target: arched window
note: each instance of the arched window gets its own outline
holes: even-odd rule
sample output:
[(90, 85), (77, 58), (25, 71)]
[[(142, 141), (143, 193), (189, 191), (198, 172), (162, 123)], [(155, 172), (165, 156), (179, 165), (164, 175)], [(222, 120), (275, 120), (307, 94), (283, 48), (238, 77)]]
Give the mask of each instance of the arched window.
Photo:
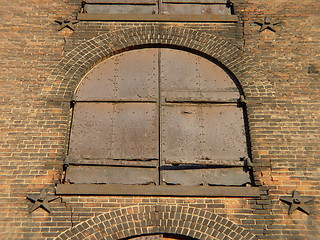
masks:
[(74, 95), (73, 114), (71, 128), (65, 180), (71, 183), (94, 183), (132, 185), (153, 185), (212, 186), (216, 185), (229, 186), (245, 185), (251, 183), (249, 171), (244, 162), (248, 157), (248, 147), (243, 109), (243, 105), (238, 102), (242, 94), (233, 80), (221, 67), (205, 58), (187, 51), (165, 48), (145, 48), (128, 51), (111, 57), (94, 67), (81, 81)]

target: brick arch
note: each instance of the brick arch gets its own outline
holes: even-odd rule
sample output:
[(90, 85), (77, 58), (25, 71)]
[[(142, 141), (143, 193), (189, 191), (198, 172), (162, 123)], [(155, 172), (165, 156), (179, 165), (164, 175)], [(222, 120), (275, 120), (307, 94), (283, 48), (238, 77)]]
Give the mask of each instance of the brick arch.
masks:
[(50, 86), (44, 87), (43, 96), (50, 98), (57, 96), (60, 98), (69, 99), (74, 91), (76, 86), (82, 78), (94, 65), (110, 56), (134, 47), (146, 45), (165, 44), (163, 45), (181, 47), (195, 51), (216, 60), (228, 69), (240, 83), (246, 96), (260, 97), (273, 95), (273, 87), (263, 74), (259, 71), (255, 71), (255, 61), (238, 48), (222, 38), (195, 30), (180, 27), (159, 25), (157, 26), (151, 26), (135, 27), (102, 34), (83, 43), (68, 53), (57, 65), (53, 70), (48, 80)]
[(67, 230), (59, 235), (56, 240), (70, 239), (113, 240), (136, 236), (161, 233), (176, 234), (198, 239), (222, 239), (257, 240), (258, 238), (250, 232), (242, 227), (216, 214), (207, 211), (192, 207), (171, 205), (137, 205), (116, 210), (96, 216), (78, 224), (72, 228)]

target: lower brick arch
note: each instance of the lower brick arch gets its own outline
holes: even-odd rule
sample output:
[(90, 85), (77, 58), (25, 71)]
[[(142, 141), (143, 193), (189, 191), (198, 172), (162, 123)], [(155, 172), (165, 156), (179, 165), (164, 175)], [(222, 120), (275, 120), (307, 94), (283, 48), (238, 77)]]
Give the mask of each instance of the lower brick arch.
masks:
[(249, 231), (225, 218), (211, 212), (187, 206), (165, 205), (138, 205), (120, 209), (102, 214), (80, 223), (72, 228), (67, 230), (59, 235), (56, 240), (70, 239), (77, 240), (75, 239), (114, 240), (143, 235), (162, 233), (175, 234), (203, 240), (210, 239), (215, 239), (257, 240), (258, 238)]

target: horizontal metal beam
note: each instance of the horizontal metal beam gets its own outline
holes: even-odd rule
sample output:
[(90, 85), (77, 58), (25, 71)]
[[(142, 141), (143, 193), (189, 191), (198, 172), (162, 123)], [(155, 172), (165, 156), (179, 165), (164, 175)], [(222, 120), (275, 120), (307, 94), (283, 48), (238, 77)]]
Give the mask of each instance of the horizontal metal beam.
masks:
[(233, 98), (235, 99), (224, 99), (224, 100), (205, 98), (194, 98), (188, 97), (190, 98), (184, 97), (186, 98), (180, 97), (166, 97), (165, 100), (168, 103), (198, 103), (217, 104), (233, 104), (231, 105), (237, 104), (238, 100), (239, 99)]
[(156, 167), (158, 164), (158, 160), (153, 159), (147, 160), (124, 160), (104, 159), (98, 159), (100, 158), (94, 159), (86, 159), (70, 158), (71, 157), (67, 158), (66, 157), (65, 164), (72, 165), (82, 165), (101, 166), (124, 166), (143, 167)]
[(164, 15), (156, 14), (95, 14), (79, 13), (76, 20), (85, 21), (125, 21), (148, 22), (238, 22), (238, 15), (201, 15), (179, 14), (168, 14)]
[(84, 3), (87, 4), (122, 4), (120, 5), (127, 4), (136, 4), (140, 5), (141, 4), (155, 5), (159, 2), (156, 0), (85, 0)]
[[(158, 1), (156, 0), (84, 0), (84, 3), (87, 4), (158, 4)], [(227, 4), (227, 0), (163, 0), (162, 3), (181, 3), (200, 4)]]
[(227, 4), (227, 0), (162, 0), (162, 3), (181, 3), (198, 4)]
[(143, 99), (145, 98), (137, 99), (110, 99), (104, 98), (90, 97), (92, 98), (84, 97), (78, 97), (72, 100), (75, 102), (102, 102), (119, 103), (131, 103), (142, 102), (151, 103), (155, 103), (158, 101), (155, 99)]
[(150, 185), (132, 185), (110, 184), (58, 184), (56, 190), (56, 195), (115, 195), (128, 196), (132, 195), (141, 196), (199, 196), (222, 197), (260, 197), (260, 189), (256, 187), (234, 187), (210, 186), (212, 187), (204, 186), (191, 187), (185, 186), (176, 186), (162, 185), (158, 186)]

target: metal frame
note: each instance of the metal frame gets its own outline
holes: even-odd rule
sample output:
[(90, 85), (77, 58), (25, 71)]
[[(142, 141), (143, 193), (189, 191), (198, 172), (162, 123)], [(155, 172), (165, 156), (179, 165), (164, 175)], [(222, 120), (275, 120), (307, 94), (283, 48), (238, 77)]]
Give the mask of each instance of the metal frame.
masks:
[(261, 192), (259, 187), (233, 187), (229, 186), (225, 187), (219, 186), (210, 186), (212, 187), (204, 186), (191, 187), (185, 186), (176, 186), (160, 185), (156, 186), (152, 185), (132, 185), (110, 184), (58, 184), (56, 188), (56, 195), (97, 195), (102, 196), (107, 195), (138, 196), (198, 196), (205, 197), (203, 196), (214, 197), (259, 197)]
[[(86, 4), (153, 4), (151, 5), (159, 3), (158, 2), (158, 0), (84, 0), (83, 2)], [(215, 4), (228, 4), (228, 1), (224, 0), (162, 0), (162, 3), (196, 3)]]

